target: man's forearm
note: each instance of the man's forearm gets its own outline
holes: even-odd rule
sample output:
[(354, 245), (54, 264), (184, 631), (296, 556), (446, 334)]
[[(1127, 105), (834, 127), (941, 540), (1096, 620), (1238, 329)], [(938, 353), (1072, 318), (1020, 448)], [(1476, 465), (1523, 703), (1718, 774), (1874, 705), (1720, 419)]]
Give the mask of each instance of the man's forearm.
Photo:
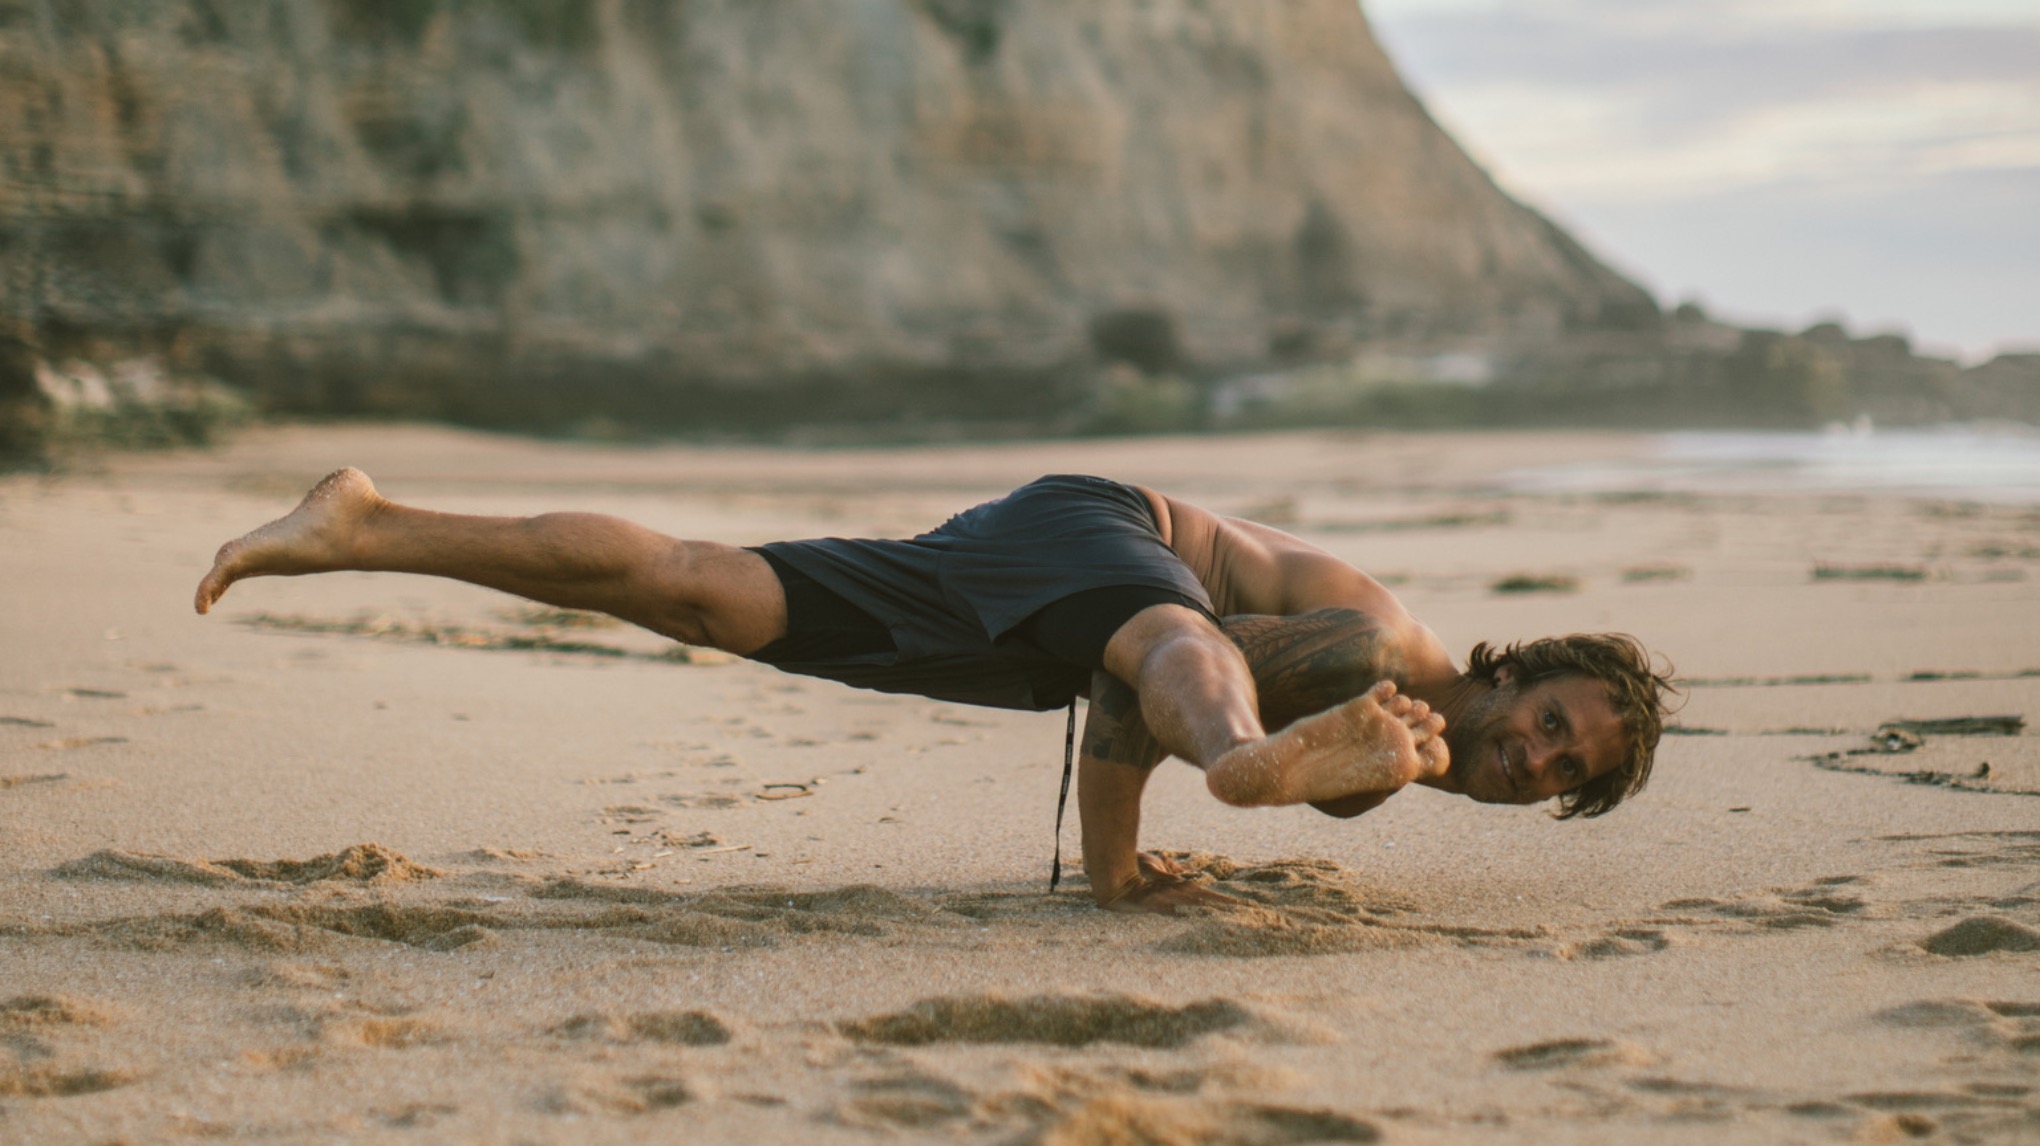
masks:
[(1107, 904), (1118, 890), (1139, 881), (1138, 844), (1141, 798), (1152, 768), (1164, 755), (1141, 719), (1138, 698), (1130, 687), (1104, 672), (1095, 673), (1079, 760), (1078, 795), (1084, 866), (1099, 904)]

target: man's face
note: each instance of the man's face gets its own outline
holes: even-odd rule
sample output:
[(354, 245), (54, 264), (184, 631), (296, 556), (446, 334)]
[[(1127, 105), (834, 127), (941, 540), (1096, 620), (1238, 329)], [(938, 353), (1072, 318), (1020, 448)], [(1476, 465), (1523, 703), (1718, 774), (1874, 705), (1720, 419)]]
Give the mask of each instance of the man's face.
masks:
[(1446, 727), (1445, 737), (1451, 758), (1448, 774), (1461, 792), (1481, 802), (1529, 804), (1551, 799), (1620, 766), (1627, 749), (1627, 737), (1601, 683), (1584, 675), (1548, 678), (1525, 685), (1513, 664), (1498, 669), (1494, 689)]

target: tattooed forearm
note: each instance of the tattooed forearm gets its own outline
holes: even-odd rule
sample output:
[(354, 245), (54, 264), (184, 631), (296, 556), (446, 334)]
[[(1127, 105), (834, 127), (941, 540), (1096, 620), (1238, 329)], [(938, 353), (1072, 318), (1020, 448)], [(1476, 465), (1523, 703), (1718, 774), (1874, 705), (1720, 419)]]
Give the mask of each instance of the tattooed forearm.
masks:
[(1148, 767), (1158, 763), (1165, 753), (1150, 732), (1141, 714), (1138, 694), (1129, 686), (1106, 672), (1094, 672), (1083, 742), (1084, 752), (1097, 759)]
[(1326, 609), (1299, 616), (1238, 616), (1225, 618), (1224, 631), (1243, 652), (1255, 679), (1259, 694), (1262, 723), (1271, 731), (1364, 693), (1375, 683), (1386, 678), (1405, 688), (1408, 670), (1398, 643), (1370, 615), (1351, 609)]

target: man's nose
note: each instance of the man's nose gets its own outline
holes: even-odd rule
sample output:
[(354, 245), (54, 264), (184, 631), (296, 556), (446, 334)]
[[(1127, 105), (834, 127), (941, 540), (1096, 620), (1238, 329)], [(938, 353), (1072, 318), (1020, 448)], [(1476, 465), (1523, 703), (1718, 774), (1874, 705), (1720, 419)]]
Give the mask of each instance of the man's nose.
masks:
[(1531, 779), (1542, 780), (1548, 774), (1559, 754), (1558, 746), (1548, 741), (1539, 740), (1528, 743), (1525, 749), (1525, 765)]

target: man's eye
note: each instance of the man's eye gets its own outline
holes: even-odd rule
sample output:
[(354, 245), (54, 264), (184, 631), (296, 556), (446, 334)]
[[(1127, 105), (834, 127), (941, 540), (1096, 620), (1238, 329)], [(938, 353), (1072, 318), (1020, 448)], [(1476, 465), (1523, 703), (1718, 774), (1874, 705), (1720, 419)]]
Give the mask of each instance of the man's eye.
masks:
[(1557, 727), (1558, 721), (1555, 714), (1547, 711), (1542, 718), (1543, 727), (1548, 730), (1552, 730)]
[(1581, 772), (1581, 768), (1578, 762), (1569, 759), (1563, 762), (1563, 772), (1569, 778), (1577, 779)]

